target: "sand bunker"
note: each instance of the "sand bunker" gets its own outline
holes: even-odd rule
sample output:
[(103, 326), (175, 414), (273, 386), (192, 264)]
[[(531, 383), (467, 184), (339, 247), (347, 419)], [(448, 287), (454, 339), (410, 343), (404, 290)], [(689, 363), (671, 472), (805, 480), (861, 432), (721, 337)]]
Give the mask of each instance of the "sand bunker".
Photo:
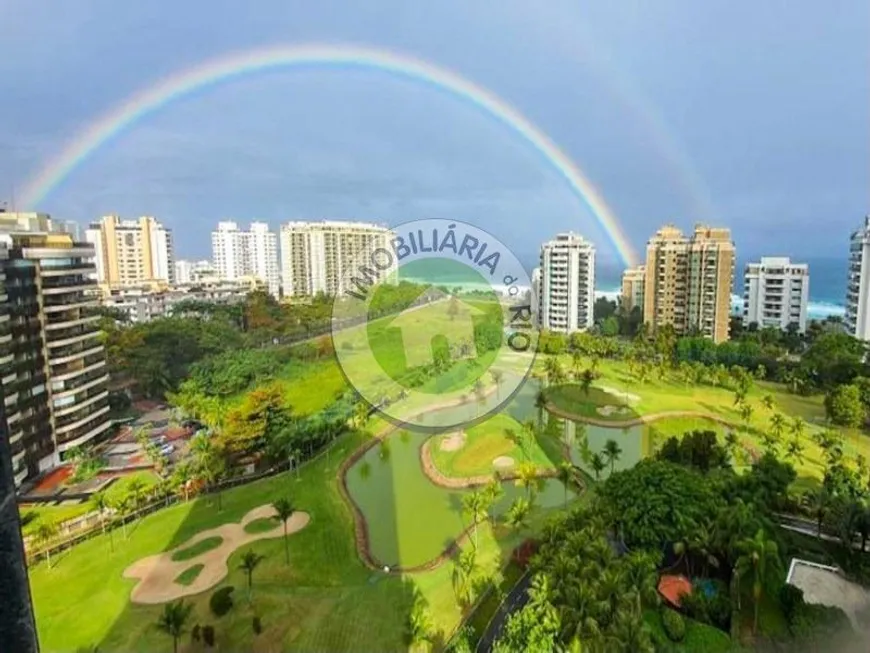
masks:
[(493, 460), (493, 466), (498, 469), (504, 469), (509, 468), (514, 466), (515, 462), (513, 458), (509, 456), (499, 456)]
[(596, 412), (601, 416), (608, 417), (615, 415), (621, 415), (630, 412), (628, 408), (620, 406), (615, 406), (607, 405), (596, 408)]
[(599, 389), (607, 393), (631, 403), (636, 403), (640, 401), (641, 397), (635, 394), (630, 393), (621, 391), (617, 389), (601, 386), (599, 386)]
[[(199, 593), (212, 587), (225, 578), (228, 572), (227, 561), (231, 554), (240, 547), (260, 539), (282, 537), (284, 532), (283, 524), (276, 520), (276, 525), (273, 529), (257, 533), (247, 533), (244, 529), (245, 525), (258, 519), (274, 517), (276, 513), (272, 506), (264, 505), (249, 511), (239, 523), (228, 523), (215, 528), (202, 531), (171, 550), (141, 559), (127, 568), (123, 574), (125, 578), (140, 579), (131, 594), (131, 600), (136, 603), (147, 604), (165, 603), (182, 597)], [(214, 536), (222, 537), (221, 546), (184, 561), (172, 561), (172, 556), (176, 551), (187, 548), (199, 541)], [(294, 533), (304, 528), (310, 522), (310, 516), (304, 512), (295, 512), (287, 522), (287, 534)], [(205, 566), (193, 582), (187, 586), (176, 583), (175, 579), (186, 569), (199, 564)]]
[(459, 431), (443, 436), (440, 441), (440, 450), (444, 452), (453, 452), (459, 450), (464, 446), (466, 439), (466, 433)]

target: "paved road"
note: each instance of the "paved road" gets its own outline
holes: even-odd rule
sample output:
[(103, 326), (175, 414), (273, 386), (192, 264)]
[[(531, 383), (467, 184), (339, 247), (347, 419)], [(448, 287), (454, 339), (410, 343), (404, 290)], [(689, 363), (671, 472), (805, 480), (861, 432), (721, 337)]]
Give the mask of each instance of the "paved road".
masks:
[[(779, 524), (784, 529), (810, 536), (815, 538), (837, 543), (841, 542), (840, 538), (829, 534), (823, 531), (819, 537), (817, 524), (815, 521), (795, 516), (781, 514), (777, 514), (776, 517)], [(852, 545), (853, 549), (860, 550), (861, 546), (860, 538), (856, 538)]]
[(508, 617), (515, 611), (522, 609), (529, 599), (527, 590), (531, 582), (532, 574), (527, 572), (517, 583), (509, 593), (492, 619), (486, 631), (478, 643), (477, 653), (489, 653), (495, 643), (501, 635)]

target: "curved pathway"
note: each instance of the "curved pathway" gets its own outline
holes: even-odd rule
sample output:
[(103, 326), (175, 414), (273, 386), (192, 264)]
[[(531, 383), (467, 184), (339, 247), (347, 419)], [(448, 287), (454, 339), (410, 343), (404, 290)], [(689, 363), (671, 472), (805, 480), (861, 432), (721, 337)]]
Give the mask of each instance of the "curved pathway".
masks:
[(736, 423), (713, 413), (701, 411), (666, 411), (644, 415), (626, 420), (603, 420), (574, 413), (560, 408), (551, 402), (548, 402), (545, 407), (547, 411), (559, 417), (575, 421), (603, 427), (616, 428), (624, 428), (642, 425), (669, 418), (679, 418), (686, 417), (707, 419), (734, 428), (739, 428)]

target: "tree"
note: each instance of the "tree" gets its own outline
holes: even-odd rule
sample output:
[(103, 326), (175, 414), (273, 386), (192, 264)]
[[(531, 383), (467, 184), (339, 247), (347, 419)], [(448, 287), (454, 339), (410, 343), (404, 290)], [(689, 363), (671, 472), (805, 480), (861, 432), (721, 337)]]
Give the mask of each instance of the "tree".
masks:
[(743, 421), (746, 426), (748, 426), (754, 411), (752, 406), (747, 403), (741, 403), (738, 410)]
[(471, 518), (473, 531), (475, 549), (478, 549), (478, 524), (480, 520), (486, 517), (487, 511), (487, 501), (483, 491), (478, 488), (463, 496), (462, 501), (462, 511)]
[(505, 518), (507, 524), (520, 531), (526, 524), (531, 508), (531, 502), (527, 499), (519, 496), (512, 504), (507, 513)]
[(658, 576), (657, 568), (660, 561), (660, 556), (644, 551), (633, 551), (625, 557), (626, 569), (626, 578), (628, 585), (634, 589), (637, 603), (636, 608), (638, 614), (642, 614), (642, 606), (644, 602), (648, 604), (656, 604), (659, 599), (657, 590)]
[[(106, 531), (105, 522), (105, 514), (109, 506), (109, 501), (105, 491), (98, 491), (91, 495), (89, 502), (94, 509), (98, 511), (102, 533), (105, 535)], [(109, 533), (110, 541), (110, 551), (114, 551), (113, 537), (111, 529)]]
[(535, 400), (535, 407), (537, 411), (538, 424), (541, 428), (543, 424), (544, 411), (546, 410), (547, 403), (547, 399), (545, 394), (543, 390), (539, 390), (536, 395)]
[(592, 456), (590, 460), (590, 465), (592, 468), (596, 481), (600, 480), (600, 474), (606, 467), (606, 463), (600, 453), (595, 452)]
[(35, 532), (35, 536), (38, 542), (45, 548), (46, 559), (49, 570), (52, 568), (49, 543), (57, 536), (58, 530), (57, 523), (43, 518), (37, 525)]
[(290, 561), (289, 552), (289, 547), (287, 529), (287, 522), (293, 515), (296, 512), (292, 502), (289, 498), (280, 498), (272, 504), (278, 518), (282, 521), (283, 527), (283, 536), (285, 548), (285, 554), (286, 562), (289, 566)]
[(185, 626), (193, 608), (193, 604), (185, 604), (183, 600), (176, 602), (165, 604), (163, 611), (156, 624), (158, 629), (173, 638), (173, 649), (175, 653), (178, 651), (178, 641), (185, 631)]
[(564, 462), (557, 467), (557, 479), (563, 484), (564, 492), (564, 508), (567, 509), (568, 491), (568, 487), (573, 477), (573, 468), (568, 462)]
[(740, 445), (739, 439), (734, 429), (730, 429), (726, 432), (725, 439), (725, 447), (729, 454), (732, 460), (734, 460), (738, 449)]
[(496, 369), (490, 370), (490, 375), (496, 387), (497, 399), (500, 399), (500, 385), (502, 384), (504, 377), (503, 371)]
[(247, 582), (248, 596), (250, 600), (252, 588), (252, 577), (253, 573), (256, 568), (265, 557), (251, 550), (247, 550), (242, 556), (239, 568), (246, 574)]
[(771, 411), (774, 409), (774, 400), (771, 394), (765, 394), (761, 400), (762, 405), (768, 410)]
[(417, 646), (431, 639), (433, 634), (431, 620), (429, 616), (427, 602), (420, 592), (415, 588), (412, 606), (408, 616), (407, 629), (407, 637), (408, 643), (412, 646)]
[(856, 427), (862, 424), (866, 415), (866, 409), (862, 402), (859, 388), (854, 384), (836, 386), (828, 392), (825, 398), (825, 408), (828, 419), (835, 424), (848, 427)]
[(622, 449), (616, 441), (612, 439), (608, 439), (605, 444), (603, 452), (610, 466), (611, 475), (613, 474), (616, 461), (619, 459), (622, 453)]
[(806, 423), (803, 418), (799, 416), (795, 416), (792, 420), (790, 429), (793, 436), (794, 436), (795, 440), (799, 440), (805, 434), (806, 428)]
[(737, 561), (735, 572), (740, 579), (749, 575), (752, 579), (752, 586), (754, 609), (753, 632), (757, 632), (758, 620), (758, 610), (765, 588), (771, 587), (778, 578), (777, 574), (781, 571), (781, 563), (776, 542), (767, 538), (764, 529), (759, 529), (753, 538), (747, 539), (740, 543), (739, 548), (742, 554)]
[(476, 561), (476, 549), (467, 549), (460, 551), (454, 562), (453, 573), (453, 582), (454, 590), (461, 604), (465, 605), (470, 601), (470, 595), (471, 581), (475, 569)]
[(520, 487), (525, 488), (527, 500), (531, 503), (534, 501), (534, 495), (538, 485), (537, 468), (534, 463), (527, 461), (522, 463), (518, 466), (516, 484)]
[(590, 368), (583, 371), (580, 376), (579, 383), (584, 394), (584, 395), (588, 397), (593, 383), (595, 379), (595, 376), (591, 368)]

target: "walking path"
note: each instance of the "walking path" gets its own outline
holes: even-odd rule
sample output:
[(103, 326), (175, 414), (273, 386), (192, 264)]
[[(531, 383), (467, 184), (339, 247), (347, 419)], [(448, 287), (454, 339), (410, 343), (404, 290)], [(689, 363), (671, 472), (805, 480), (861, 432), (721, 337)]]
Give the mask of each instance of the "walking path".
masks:
[(478, 642), (477, 653), (489, 653), (500, 637), (510, 615), (523, 608), (529, 599), (527, 591), (531, 583), (532, 574), (527, 572), (516, 584), (507, 595), (488, 625), (485, 632)]

